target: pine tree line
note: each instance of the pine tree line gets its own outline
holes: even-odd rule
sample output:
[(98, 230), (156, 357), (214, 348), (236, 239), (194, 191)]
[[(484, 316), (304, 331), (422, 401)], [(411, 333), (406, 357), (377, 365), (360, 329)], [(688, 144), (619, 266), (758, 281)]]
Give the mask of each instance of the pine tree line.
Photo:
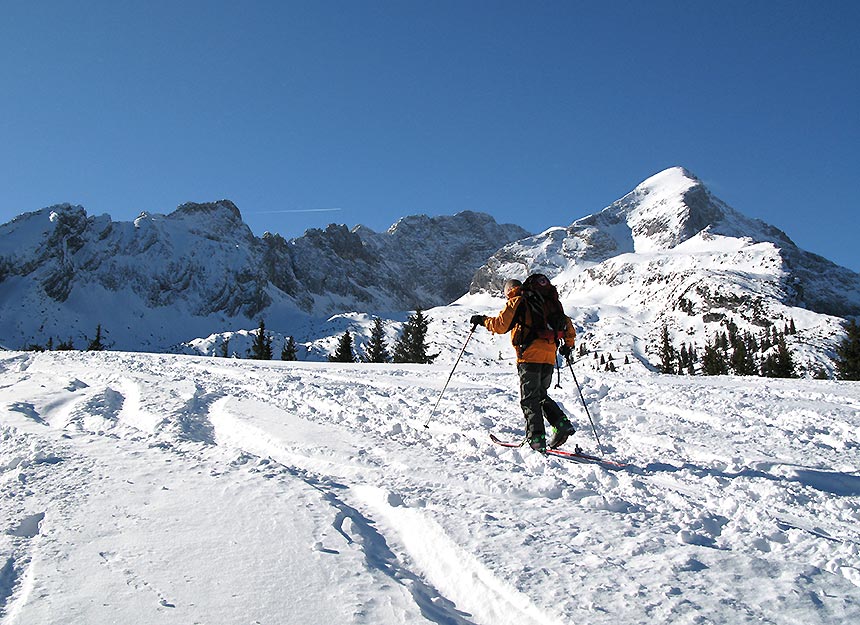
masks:
[(696, 375), (724, 375), (755, 376), (779, 378), (799, 378), (793, 358), (787, 344), (786, 337), (797, 333), (793, 318), (780, 332), (775, 325), (764, 329), (757, 335), (748, 331), (741, 332), (733, 321), (727, 322), (725, 330), (717, 333), (707, 340), (700, 355), (697, 345), (682, 343), (679, 350), (671, 342), (667, 325), (662, 325), (658, 352), (660, 373)]
[[(793, 318), (780, 331), (774, 324), (757, 335), (747, 331), (741, 332), (731, 320), (726, 325), (726, 329), (710, 338), (700, 351), (697, 345), (682, 343), (678, 349), (672, 344), (667, 325), (662, 325), (658, 350), (660, 372), (664, 373), (698, 375), (734, 375), (790, 378), (799, 376), (785, 337), (797, 333)], [(329, 359), (336, 362), (395, 363), (432, 363), (439, 354), (429, 354), (426, 341), (429, 320), (420, 309), (408, 318), (392, 351), (388, 348), (383, 320), (375, 318), (369, 341), (362, 355), (356, 358), (352, 335), (347, 331), (341, 336), (336, 349)], [(855, 318), (844, 324), (846, 335), (836, 350), (835, 369), (839, 380), (860, 380), (860, 329)], [(272, 336), (267, 331), (262, 319), (247, 357), (268, 361), (273, 358)], [(24, 351), (59, 351), (75, 349), (72, 339), (55, 343), (52, 336), (45, 346), (31, 343)], [(90, 352), (109, 349), (100, 323), (94, 337), (85, 341)], [(286, 361), (297, 360), (298, 349), (293, 336), (288, 336), (281, 349), (280, 358)], [(616, 371), (612, 355), (607, 358), (600, 354), (600, 365), (607, 371)], [(220, 344), (218, 352), (224, 357), (229, 356), (229, 337)], [(581, 343), (578, 354), (583, 358), (589, 351)], [(820, 370), (815, 377), (826, 377), (826, 372)]]
[[(24, 348), (24, 351), (34, 351), (38, 352), (49, 351), (75, 351), (74, 341), (70, 338), (66, 341), (60, 341), (55, 344), (53, 337), (49, 337), (48, 341), (44, 346), (36, 343), (31, 343)], [(97, 324), (95, 337), (91, 339), (84, 337), (87, 346), (84, 351), (102, 351), (108, 349), (109, 345), (105, 343), (101, 324)]]
[[(617, 368), (615, 362), (615, 356), (610, 352), (601, 352), (597, 351), (591, 352), (584, 342), (580, 342), (578, 349), (578, 359), (581, 360), (591, 353), (593, 360), (597, 361), (592, 367), (599, 372), (601, 369), (606, 372), (617, 372)], [(623, 365), (630, 365), (630, 360), (629, 355), (625, 355)]]
[(439, 354), (429, 354), (426, 340), (430, 319), (425, 316), (420, 308), (415, 313), (409, 316), (391, 352), (386, 342), (384, 325), (381, 319), (375, 318), (369, 342), (360, 359), (355, 356), (352, 337), (348, 330), (342, 335), (335, 351), (328, 359), (332, 362), (355, 362), (360, 361), (366, 363), (408, 363), (431, 364)]
[[(391, 352), (386, 342), (384, 322), (379, 318), (375, 317), (370, 337), (363, 354), (357, 357), (354, 339), (348, 329), (341, 335), (336, 348), (328, 357), (329, 362), (351, 363), (355, 362), (374, 363), (410, 363), (431, 364), (439, 354), (430, 354), (426, 340), (430, 321), (419, 308), (415, 313), (409, 316)], [(247, 357), (252, 359), (263, 360), (271, 360), (273, 356), (272, 337), (266, 330), (265, 323), (262, 319)], [(297, 360), (297, 347), (293, 337), (289, 335), (280, 354), (282, 360)], [(221, 346), (221, 355), (226, 357), (229, 352), (229, 340), (225, 340)]]

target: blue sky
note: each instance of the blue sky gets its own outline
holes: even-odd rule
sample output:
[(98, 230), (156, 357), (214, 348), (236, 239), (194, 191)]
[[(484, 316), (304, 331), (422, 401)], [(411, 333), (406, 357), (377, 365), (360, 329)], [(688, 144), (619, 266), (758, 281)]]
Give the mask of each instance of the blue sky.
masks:
[(537, 232), (600, 210), (654, 173), (676, 164), (687, 167), (733, 208), (781, 228), (801, 246), (860, 272), (857, 219), (860, 163), (860, 1), (722, 1), (492, 2), (467, 0), (254, 2), (115, 0), (75, 2), (4, 2), (0, 32), (0, 223), (24, 212), (63, 202), (83, 205), (92, 214), (108, 213), (116, 220), (131, 220), (140, 212), (168, 213), (183, 202), (233, 199), (256, 234), (269, 230), (290, 237), (333, 222), (384, 230), (401, 216), (479, 210)]

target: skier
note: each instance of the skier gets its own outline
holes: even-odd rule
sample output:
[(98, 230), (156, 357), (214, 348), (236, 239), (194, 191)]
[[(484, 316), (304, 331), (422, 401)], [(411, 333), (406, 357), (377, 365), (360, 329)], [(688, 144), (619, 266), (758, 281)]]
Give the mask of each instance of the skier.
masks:
[(474, 314), (470, 320), (473, 326), (482, 325), (495, 335), (511, 332), (511, 340), (517, 354), (517, 366), (520, 382), (521, 404), (526, 422), (526, 437), (531, 448), (541, 453), (546, 453), (547, 443), (544, 417), (553, 428), (553, 436), (547, 445), (553, 449), (562, 445), (575, 430), (568, 418), (547, 392), (552, 380), (553, 369), (556, 364), (556, 351), (559, 340), (558, 351), (567, 359), (570, 355), (575, 342), (576, 333), (571, 321), (563, 312), (556, 289), (543, 274), (535, 274), (527, 278), (525, 285), (517, 279), (509, 279), (503, 287), (507, 301), (503, 310), (495, 317)]

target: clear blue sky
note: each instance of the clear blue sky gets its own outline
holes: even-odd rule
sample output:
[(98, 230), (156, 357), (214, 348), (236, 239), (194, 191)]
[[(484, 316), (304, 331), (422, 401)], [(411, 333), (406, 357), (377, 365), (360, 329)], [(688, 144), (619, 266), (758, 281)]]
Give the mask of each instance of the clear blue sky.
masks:
[(62, 201), (82, 205), (92, 214), (108, 213), (116, 220), (131, 220), (141, 211), (167, 213), (183, 202), (233, 199), (256, 234), (269, 230), (291, 237), (333, 221), (383, 230), (403, 215), (481, 210), (535, 232), (597, 212), (655, 172), (677, 164), (689, 168), (735, 209), (780, 227), (802, 247), (860, 272), (857, 215), (860, 204), (860, 3), (854, 0), (522, 2), (456, 0), (408, 1), (64, 1), (4, 2), (0, 30), (0, 221)]

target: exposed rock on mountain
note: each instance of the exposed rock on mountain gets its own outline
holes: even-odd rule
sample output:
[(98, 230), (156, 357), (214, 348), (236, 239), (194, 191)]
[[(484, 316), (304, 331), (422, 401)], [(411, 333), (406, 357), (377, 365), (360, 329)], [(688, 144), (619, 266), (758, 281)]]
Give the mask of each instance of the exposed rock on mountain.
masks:
[(797, 247), (785, 233), (759, 220), (745, 217), (714, 196), (699, 179), (683, 168), (671, 168), (648, 179), (625, 196), (599, 212), (577, 220), (565, 228), (558, 227), (502, 247), (475, 273), (470, 293), (498, 292), (506, 279), (540, 271), (551, 277), (565, 300), (566, 308), (579, 316), (589, 338), (599, 343), (617, 345), (624, 351), (637, 351), (637, 344), (656, 344), (655, 332), (665, 322), (680, 340), (701, 345), (712, 333), (731, 323), (754, 329), (803, 316), (801, 339), (818, 343), (824, 353), (839, 330), (839, 317), (860, 314), (860, 275)]
[(26, 214), (0, 227), (0, 312), (0, 343), (17, 347), (31, 343), (44, 343), (49, 337), (83, 336), (101, 322), (110, 327), (114, 346), (129, 349), (168, 349), (173, 343), (230, 326), (249, 326), (262, 317), (302, 313), (319, 316), (354, 310), (402, 310), (446, 304), (466, 291), (473, 272), (499, 245), (529, 234), (518, 226), (497, 224), (490, 216), (469, 212), (434, 218), (421, 216), (402, 219), (386, 233), (376, 233), (362, 226), (352, 230), (334, 224), (289, 241), (277, 235), (254, 236), (231, 201), (184, 204), (168, 215), (142, 213), (134, 222), (113, 222), (108, 215), (89, 216), (82, 207), (65, 204)]

